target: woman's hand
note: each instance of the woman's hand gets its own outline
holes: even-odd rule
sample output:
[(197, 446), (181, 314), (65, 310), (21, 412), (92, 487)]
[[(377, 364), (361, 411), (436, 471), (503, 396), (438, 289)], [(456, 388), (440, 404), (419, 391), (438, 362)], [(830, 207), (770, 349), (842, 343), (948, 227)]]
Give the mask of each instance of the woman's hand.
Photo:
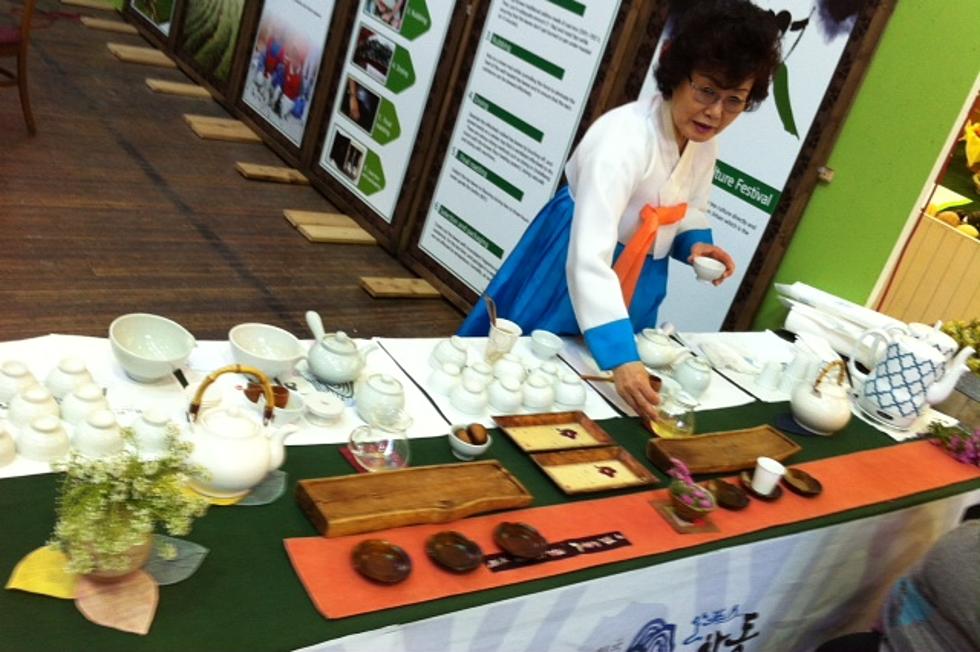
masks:
[(703, 256), (714, 259), (724, 264), (726, 269), (722, 276), (711, 282), (716, 286), (720, 285), (722, 282), (733, 274), (735, 270), (735, 264), (731, 256), (724, 250), (717, 246), (705, 243), (696, 243), (691, 248), (691, 254), (688, 259), (688, 263), (693, 264), (695, 256)]
[(659, 394), (650, 385), (649, 375), (643, 364), (637, 361), (624, 364), (616, 368), (613, 372), (613, 377), (617, 392), (642, 418), (655, 419), (657, 414), (657, 406), (660, 402)]

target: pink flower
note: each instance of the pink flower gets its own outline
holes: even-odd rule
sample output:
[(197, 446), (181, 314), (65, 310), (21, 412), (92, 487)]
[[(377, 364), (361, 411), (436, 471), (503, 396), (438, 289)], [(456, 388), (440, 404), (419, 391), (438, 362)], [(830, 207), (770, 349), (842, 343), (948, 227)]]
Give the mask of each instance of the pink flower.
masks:
[(701, 499), (698, 503), (700, 507), (704, 509), (708, 509), (712, 506), (710, 501), (709, 501), (706, 497)]
[(685, 494), (680, 496), (680, 500), (685, 504), (690, 506), (694, 506), (694, 498), (689, 494)]

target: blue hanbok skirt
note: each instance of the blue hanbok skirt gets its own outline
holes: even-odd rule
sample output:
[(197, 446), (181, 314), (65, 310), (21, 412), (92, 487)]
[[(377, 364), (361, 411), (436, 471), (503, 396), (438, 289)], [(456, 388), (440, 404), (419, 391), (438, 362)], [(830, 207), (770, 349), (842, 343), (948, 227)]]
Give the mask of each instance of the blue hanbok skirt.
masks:
[[(496, 302), (499, 317), (513, 321), (521, 326), (526, 335), (535, 329), (544, 329), (560, 335), (578, 335), (582, 332), (574, 315), (568, 289), (566, 270), (572, 218), (574, 213), (574, 201), (567, 186), (560, 189), (535, 218), (515, 248), (505, 261), (484, 292)], [(648, 256), (643, 268), (629, 313), (634, 332), (656, 326), (658, 309), (666, 293), (669, 258), (656, 260)], [(461, 336), (486, 336), (489, 330), (489, 316), (484, 302), (479, 300), (458, 331)], [(623, 245), (618, 243), (614, 255), (614, 262), (622, 252)]]

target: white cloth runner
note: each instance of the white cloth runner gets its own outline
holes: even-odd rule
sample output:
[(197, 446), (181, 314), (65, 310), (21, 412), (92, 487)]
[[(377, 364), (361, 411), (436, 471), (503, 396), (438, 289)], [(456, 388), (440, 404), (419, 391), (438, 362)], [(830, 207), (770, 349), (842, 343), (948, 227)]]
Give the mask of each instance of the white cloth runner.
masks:
[[(699, 400), (697, 410), (709, 410), (742, 405), (750, 403), (755, 399), (712, 369), (711, 382), (706, 392)], [(601, 373), (584, 343), (578, 340), (569, 340), (560, 356), (580, 374), (591, 375)], [(619, 396), (612, 382), (588, 381), (598, 392), (623, 413), (629, 416), (636, 416), (635, 411)], [(656, 370), (657, 375), (663, 375), (662, 371)]]
[[(438, 408), (452, 424), (465, 424), (477, 422), (487, 426), (494, 426), (491, 416), (492, 408), (488, 408), (480, 414), (467, 414), (453, 407), (447, 396), (438, 393), (429, 388), (428, 379), (433, 369), (430, 365), (429, 359), (434, 348), (442, 338), (414, 339), (395, 339), (383, 338), (379, 340), (382, 346), (423, 389)], [(582, 409), (591, 419), (604, 419), (620, 416), (595, 392), (586, 385), (587, 394), (585, 405)], [(482, 360), (487, 338), (483, 337), (463, 338), (467, 346), (468, 362)], [(530, 350), (530, 337), (523, 337), (516, 343), (512, 352), (521, 359), (533, 364), (534, 357)], [(564, 371), (574, 371), (560, 360), (555, 360)], [(564, 338), (566, 351), (571, 345), (571, 340)]]
[(920, 433), (927, 432), (929, 423), (937, 421), (947, 426), (953, 426), (960, 422), (956, 419), (931, 408), (927, 408), (925, 412), (906, 430), (890, 427), (868, 417), (864, 411), (857, 406), (856, 402), (852, 401), (851, 408), (853, 414), (862, 421), (899, 442), (915, 438)]
[[(703, 352), (702, 344), (722, 343), (742, 355), (748, 363), (761, 370), (767, 362), (788, 363), (793, 359), (795, 350), (793, 345), (769, 330), (762, 332), (685, 333), (678, 333), (677, 338), (686, 346), (697, 352)], [(760, 386), (757, 381), (758, 373), (747, 373), (727, 367), (721, 370), (725, 377), (762, 402), (781, 402), (789, 400), (791, 394), (778, 388), (772, 389)]]
[[(0, 361), (17, 360), (24, 362), (41, 383), (63, 357), (71, 355), (83, 359), (95, 382), (106, 389), (107, 400), (122, 426), (131, 424), (142, 410), (151, 405), (163, 408), (180, 427), (187, 428), (185, 414), (191, 398), (191, 392), (207, 374), (223, 366), (235, 363), (227, 341), (199, 341), (189, 359), (184, 372), (190, 384), (189, 390), (184, 390), (175, 378), (166, 378), (154, 383), (137, 383), (126, 376), (112, 354), (110, 342), (104, 338), (63, 335), (49, 335), (43, 337), (0, 343)], [(377, 347), (368, 354), (364, 374), (383, 373), (396, 377), (404, 388), (406, 410), (414, 421), (407, 432), (409, 439), (445, 435), (448, 424), (425, 395), (386, 352)], [(328, 427), (314, 426), (302, 419), (298, 423), (302, 429), (286, 438), (287, 445), (305, 445), (346, 442), (351, 431), (363, 423), (352, 406), (348, 406), (339, 422)], [(223, 401), (250, 406), (240, 391), (246, 380), (239, 375), (227, 374), (220, 377), (207, 392), (206, 399), (219, 398)], [(0, 468), (0, 478), (51, 472), (49, 464), (30, 461), (18, 455), (13, 462)], [(5, 420), (6, 410), (4, 406), (0, 411), (0, 419)], [(358, 340), (359, 346), (366, 346), (368, 340)], [(15, 437), (16, 429), (4, 423)], [(69, 424), (65, 426), (70, 435), (72, 430)]]

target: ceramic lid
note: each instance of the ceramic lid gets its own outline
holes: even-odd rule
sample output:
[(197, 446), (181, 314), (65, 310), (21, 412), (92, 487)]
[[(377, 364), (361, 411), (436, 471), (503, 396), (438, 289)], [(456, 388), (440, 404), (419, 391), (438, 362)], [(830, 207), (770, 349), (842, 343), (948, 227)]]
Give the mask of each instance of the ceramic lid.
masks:
[(70, 356), (62, 359), (58, 365), (58, 369), (67, 374), (80, 374), (85, 371), (85, 367), (84, 363), (79, 357)]
[(31, 422), (31, 428), (38, 432), (47, 433), (52, 433), (56, 431), (60, 424), (60, 420), (56, 417), (52, 415), (46, 415), (37, 418)]
[(86, 419), (88, 424), (96, 428), (103, 429), (108, 429), (115, 425), (115, 419), (113, 414), (110, 410), (104, 409), (94, 410)]
[(512, 377), (505, 377), (498, 380), (499, 384), (505, 389), (512, 392), (517, 392), (520, 388), (520, 382)]
[(695, 367), (695, 368), (707, 371), (710, 371), (711, 368), (709, 364), (703, 360), (694, 356), (686, 358), (682, 364)]
[(168, 420), (168, 415), (160, 406), (153, 406), (143, 411), (142, 418), (144, 421), (153, 425), (165, 425)]
[(394, 395), (400, 395), (403, 391), (402, 385), (398, 380), (391, 376), (386, 374), (373, 374), (367, 380), (367, 384), (371, 389), (383, 394)]
[(482, 361), (478, 361), (469, 366), (475, 372), (482, 375), (487, 375), (492, 373), (491, 367), (486, 363)]
[(641, 331), (641, 337), (647, 340), (658, 344), (671, 345), (670, 339), (662, 333), (654, 329), (647, 328)]
[(550, 382), (546, 379), (538, 375), (533, 375), (526, 381), (529, 386), (538, 388), (542, 388), (550, 386)]
[(102, 391), (100, 387), (94, 383), (88, 382), (77, 387), (74, 393), (80, 399), (87, 401), (95, 401), (102, 397)]
[(339, 398), (332, 394), (325, 392), (316, 392), (305, 396), (306, 407), (315, 415), (320, 416), (332, 417), (341, 414), (344, 410), (344, 404)]
[(353, 340), (343, 331), (338, 331), (335, 333), (329, 333), (324, 336), (320, 344), (329, 351), (341, 355), (348, 356), (357, 354), (357, 347)]
[(44, 402), (51, 398), (52, 396), (49, 390), (42, 386), (36, 385), (24, 391), (23, 398), (29, 402), (36, 403)]
[(237, 407), (232, 407), (227, 409), (214, 409), (204, 412), (199, 420), (203, 427), (210, 432), (224, 437), (245, 438), (257, 435), (258, 426), (244, 411)]
[(13, 377), (19, 377), (28, 374), (28, 369), (23, 363), (16, 361), (5, 361), (0, 368), (5, 375)]
[(441, 368), (443, 372), (452, 376), (456, 376), (460, 375), (462, 370), (458, 364), (446, 362), (448, 363), (442, 363)]
[(483, 387), (477, 380), (470, 379), (463, 382), (462, 385), (463, 389), (468, 393), (475, 394), (479, 394), (483, 391)]

